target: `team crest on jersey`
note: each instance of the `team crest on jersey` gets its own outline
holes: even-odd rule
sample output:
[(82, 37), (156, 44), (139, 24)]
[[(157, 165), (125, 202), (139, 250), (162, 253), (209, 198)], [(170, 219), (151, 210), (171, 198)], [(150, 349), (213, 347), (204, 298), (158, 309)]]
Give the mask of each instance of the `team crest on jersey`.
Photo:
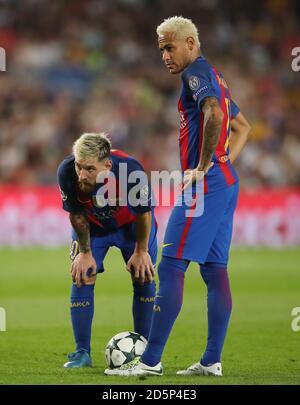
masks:
[(226, 163), (229, 159), (228, 155), (222, 155), (224, 156), (220, 156), (218, 159), (219, 162), (222, 163)]
[(192, 91), (195, 91), (199, 89), (200, 85), (200, 79), (196, 76), (191, 76), (189, 80), (189, 86)]

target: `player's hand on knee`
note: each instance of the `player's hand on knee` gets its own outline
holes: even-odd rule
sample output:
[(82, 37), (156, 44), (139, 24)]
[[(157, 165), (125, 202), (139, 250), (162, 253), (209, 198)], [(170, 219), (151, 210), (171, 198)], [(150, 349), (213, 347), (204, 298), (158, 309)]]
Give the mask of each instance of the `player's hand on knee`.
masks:
[(141, 252), (139, 253), (135, 252), (131, 257), (128, 262), (126, 267), (127, 271), (132, 274), (132, 278), (142, 284), (145, 282), (152, 282), (155, 275), (155, 269), (150, 256), (148, 252)]
[(93, 284), (95, 280), (97, 268), (97, 265), (93, 257), (91, 252), (85, 253), (82, 252), (77, 255), (72, 264), (71, 269), (71, 273), (73, 282), (76, 283), (77, 287), (81, 287), (84, 284)]
[(155, 274), (155, 268), (149, 255), (150, 260), (146, 267), (145, 268), (145, 277), (144, 282), (149, 283), (150, 283), (154, 280)]
[(148, 269), (150, 271), (146, 271), (145, 274), (145, 281), (143, 282), (147, 283), (151, 283), (154, 279), (155, 275), (155, 267), (152, 263), (151, 261), (151, 263), (152, 267)]

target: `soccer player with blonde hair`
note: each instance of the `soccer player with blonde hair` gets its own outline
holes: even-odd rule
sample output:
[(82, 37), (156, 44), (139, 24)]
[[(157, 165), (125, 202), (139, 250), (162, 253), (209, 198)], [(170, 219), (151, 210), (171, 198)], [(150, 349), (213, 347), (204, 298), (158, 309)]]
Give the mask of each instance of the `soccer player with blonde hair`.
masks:
[[(172, 75), (181, 73), (182, 89), (178, 104), (180, 123), (179, 149), (183, 176), (183, 191), (191, 189), (196, 205), (201, 196), (204, 200), (204, 210), (202, 215), (195, 215), (195, 208), (184, 204), (175, 206), (170, 217), (165, 235), (161, 261), (158, 268), (160, 287), (156, 297), (148, 344), (142, 357), (119, 369), (108, 371), (108, 375), (163, 375), (161, 360), (162, 354), (169, 335), (182, 306), (184, 279), (186, 271), (191, 260), (199, 264), (202, 278), (207, 288), (208, 328), (208, 337), (205, 352), (195, 364), (177, 372), (178, 375), (222, 375), (221, 356), (232, 307), (230, 287), (227, 269), (228, 257), (232, 234), (233, 217), (237, 202), (239, 181), (232, 164), (242, 149), (247, 140), (250, 127), (244, 116), (231, 98), (229, 87), (221, 73), (209, 64), (202, 54), (197, 28), (191, 20), (180, 16), (165, 19), (157, 28), (158, 44), (164, 63)], [(204, 195), (198, 192), (201, 185)], [(187, 210), (191, 215), (186, 215)]]
[[(110, 247), (114, 246), (120, 249), (125, 262), (127, 271), (132, 274), (133, 294), (132, 311), (135, 331), (147, 338), (149, 333), (155, 290), (154, 276), (157, 251), (156, 233), (157, 229), (152, 201), (152, 193), (142, 166), (137, 160), (120, 150), (112, 149), (110, 140), (105, 133), (85, 133), (78, 138), (73, 146), (73, 154), (64, 159), (58, 169), (58, 178), (64, 210), (68, 212), (73, 231), (71, 249), (71, 273), (73, 282), (71, 290), (71, 316), (76, 348), (75, 352), (70, 353), (64, 368), (78, 368), (91, 366), (91, 333), (94, 310), (94, 286), (98, 275), (104, 272), (103, 261)], [(133, 182), (128, 181), (133, 173)]]

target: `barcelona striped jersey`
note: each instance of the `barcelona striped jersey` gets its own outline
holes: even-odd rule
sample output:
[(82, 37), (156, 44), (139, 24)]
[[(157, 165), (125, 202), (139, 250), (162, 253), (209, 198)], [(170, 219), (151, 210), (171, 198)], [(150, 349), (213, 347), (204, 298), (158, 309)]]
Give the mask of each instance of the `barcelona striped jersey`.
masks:
[(180, 151), (180, 156), (182, 171), (196, 168), (199, 163), (203, 139), (204, 121), (204, 115), (201, 109), (201, 102), (207, 97), (216, 97), (224, 114), (219, 141), (212, 159), (214, 164), (204, 178), (204, 192), (206, 193), (230, 186), (239, 180), (237, 175), (229, 160), (229, 140), (231, 125), (231, 119), (237, 115), (240, 110), (235, 103), (231, 100), (229, 88), (221, 73), (209, 64), (203, 56), (200, 56), (185, 69), (182, 74), (182, 90), (178, 105), (178, 109), (180, 117), (180, 135), (179, 139)]
[[(144, 172), (142, 165), (137, 160), (120, 150), (111, 150), (110, 157), (112, 164), (111, 172), (113, 173), (116, 180), (116, 197), (113, 202), (102, 207), (97, 196), (98, 189), (104, 185), (101, 183), (97, 184), (92, 193), (86, 193), (79, 189), (77, 175), (75, 169), (75, 158), (72, 154), (62, 161), (58, 168), (58, 180), (61, 193), (63, 208), (66, 211), (74, 214), (79, 213), (84, 213), (90, 225), (90, 231), (91, 235), (104, 235), (116, 230), (125, 225), (133, 223), (137, 220), (137, 215), (146, 212), (153, 211), (153, 207), (151, 187), (147, 179), (145, 184), (137, 183), (129, 183), (128, 178), (132, 172), (139, 171)], [(144, 200), (145, 204), (141, 204), (136, 206), (131, 206), (128, 198), (128, 194), (132, 188), (138, 185), (141, 190), (145, 190)], [(126, 173), (127, 179), (121, 179), (120, 164), (127, 164)], [(125, 199), (127, 205), (119, 204), (120, 199)], [(127, 185), (125, 189), (124, 184), (127, 180)], [(126, 194), (123, 193), (124, 188)]]

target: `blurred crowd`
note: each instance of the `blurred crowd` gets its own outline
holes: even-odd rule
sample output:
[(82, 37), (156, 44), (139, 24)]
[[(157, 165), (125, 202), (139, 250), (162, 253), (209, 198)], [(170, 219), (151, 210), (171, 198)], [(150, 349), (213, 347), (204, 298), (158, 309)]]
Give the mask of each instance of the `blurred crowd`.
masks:
[(172, 77), (163, 65), (157, 48), (156, 27), (164, 18), (174, 15), (182, 15), (193, 19), (199, 30), (202, 52), (209, 62), (222, 72), (230, 87), (232, 97), (252, 125), (251, 139), (236, 164), (243, 187), (300, 185), (300, 72), (293, 72), (291, 50), (300, 45), (300, 1), (284, 0), (242, 1), (234, 0), (171, 0), (82, 0), (62, 1), (34, 0), (0, 0), (0, 46), (6, 50), (6, 72), (0, 72), (0, 184), (18, 184), (23, 185), (56, 184), (56, 166), (71, 150), (72, 142), (83, 132), (108, 131), (114, 147), (122, 149), (140, 159), (147, 171), (179, 168), (178, 136), (179, 126), (177, 103), (180, 90), (180, 76)]

